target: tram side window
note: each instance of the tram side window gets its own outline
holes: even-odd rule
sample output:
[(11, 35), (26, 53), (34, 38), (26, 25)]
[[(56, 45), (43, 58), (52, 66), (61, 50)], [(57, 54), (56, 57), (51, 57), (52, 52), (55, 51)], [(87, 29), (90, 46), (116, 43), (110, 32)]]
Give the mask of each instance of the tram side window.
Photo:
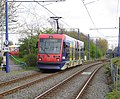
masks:
[(70, 57), (70, 43), (68, 42), (63, 42), (63, 48), (62, 52), (65, 56), (68, 61)]
[(66, 57), (69, 61), (70, 55), (70, 43), (66, 43)]
[(70, 46), (71, 45), (67, 43), (67, 45), (64, 41), (63, 43), (63, 50), (64, 48), (63, 52), (65, 52), (65, 50), (69, 52)]
[(81, 51), (80, 55), (81, 53), (81, 58), (84, 59), (84, 54), (85, 48), (81, 47)]
[(70, 46), (66, 45), (66, 53), (69, 54), (70, 52)]
[(62, 53), (64, 54), (65, 53), (66, 45), (64, 41), (63, 44), (63, 48)]

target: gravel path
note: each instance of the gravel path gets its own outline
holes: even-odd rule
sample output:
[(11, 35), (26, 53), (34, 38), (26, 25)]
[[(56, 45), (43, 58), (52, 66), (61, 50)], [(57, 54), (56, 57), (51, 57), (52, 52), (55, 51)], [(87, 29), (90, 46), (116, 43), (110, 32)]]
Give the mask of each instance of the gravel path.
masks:
[[(18, 65), (16, 65), (9, 57), (9, 62), (10, 72), (22, 70), (22, 68)], [(0, 70), (0, 75), (4, 74), (3, 75), (7, 72), (5, 71)], [(1, 64), (0, 63), (0, 65), (1, 65)]]
[[(59, 88), (58, 88), (49, 95), (48, 95), (50, 99), (75, 99), (75, 98), (78, 94), (81, 88), (81, 87), (86, 80), (90, 75), (91, 74), (83, 74), (83, 73), (81, 74), (81, 73), (71, 79), (66, 83), (64, 84)], [(85, 73), (86, 72), (92, 73), (97, 67), (96, 65), (95, 67), (91, 67), (93, 68), (88, 69), (85, 71), (83, 72)], [(48, 99), (48, 97), (45, 97), (45, 99)]]
[(12, 60), (9, 60), (10, 72), (9, 73), (5, 73), (7, 72), (5, 71), (0, 70), (0, 83), (8, 81), (14, 79), (23, 77), (31, 74), (36, 73), (36, 71), (29, 71), (31, 70), (27, 71), (23, 70), (20, 66), (16, 65), (15, 64)]
[(99, 70), (99, 71), (95, 77), (94, 79), (89, 86), (89, 87), (86, 92), (86, 94), (84, 94), (82, 99), (107, 99), (105, 97), (106, 95), (109, 91), (108, 85), (105, 83), (107, 83), (107, 79), (105, 73), (105, 69), (103, 66), (103, 68)]

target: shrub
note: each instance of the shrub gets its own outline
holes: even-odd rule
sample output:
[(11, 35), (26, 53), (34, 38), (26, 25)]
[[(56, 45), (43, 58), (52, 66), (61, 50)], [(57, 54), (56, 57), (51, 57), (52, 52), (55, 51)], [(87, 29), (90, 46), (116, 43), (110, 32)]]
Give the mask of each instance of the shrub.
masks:
[(120, 91), (114, 90), (112, 92), (108, 93), (106, 99), (120, 99)]
[(24, 57), (24, 53), (23, 52), (19, 52), (19, 58), (23, 58)]
[(37, 55), (35, 54), (30, 54), (26, 56), (25, 55), (24, 59), (27, 65), (30, 66), (36, 66), (37, 64)]

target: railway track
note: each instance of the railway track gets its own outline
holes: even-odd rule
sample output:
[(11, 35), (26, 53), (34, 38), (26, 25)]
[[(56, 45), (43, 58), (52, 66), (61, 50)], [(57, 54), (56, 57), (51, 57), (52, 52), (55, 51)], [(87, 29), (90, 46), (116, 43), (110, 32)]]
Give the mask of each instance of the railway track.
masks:
[(102, 66), (97, 67), (91, 74), (82, 86), (82, 89), (81, 87), (80, 91), (75, 99), (79, 99), (83, 96), (82, 95), (89, 84), (92, 80), (99, 69), (102, 68), (103, 64)]
[[(64, 73), (69, 71), (72, 69), (68, 69), (65, 71), (63, 71), (52, 74), (50, 74), (41, 78), (37, 78), (38, 77), (42, 75), (43, 74), (38, 73), (40, 74), (37, 73), (33, 75), (31, 75), (21, 78), (9, 81), (10, 82), (1, 83), (0, 85), (1, 89), (3, 87), (10, 86), (14, 83), (15, 83), (26, 80), (27, 79), (33, 79), (35, 80), (30, 81), (30, 80), (26, 83), (21, 84), (10, 89), (5, 91), (0, 92), (0, 98), (2, 98), (10, 94), (16, 93), (18, 91), (24, 89), (33, 85), (37, 83), (39, 83), (43, 81), (47, 81), (45, 80), (53, 78), (56, 76), (61, 75), (59, 74), (64, 74)], [(88, 68), (89, 66), (89, 68), (97, 64), (101, 64), (101, 62), (97, 62), (99, 63), (94, 63), (91, 65), (89, 64)], [(34, 79), (35, 77), (38, 79)], [(80, 66), (83, 67), (85, 66)]]
[(15, 79), (8, 81), (0, 83), (0, 87), (1, 87), (15, 83), (21, 81), (31, 78), (35, 77), (36, 76), (40, 76), (41, 74), (37, 72), (37, 73), (32, 74), (27, 76)]
[[(32, 85), (46, 79), (51, 77), (59, 73), (54, 73), (56, 74), (51, 74), (46, 76), (42, 78), (38, 78), (34, 80), (27, 83), (23, 84), (19, 86), (15, 86), (15, 87), (0, 93), (0, 98), (7, 95), (11, 94), (19, 90), (23, 89)], [(10, 86), (15, 83), (26, 80), (30, 79), (34, 79), (32, 78), (40, 76), (43, 74), (39, 73), (35, 73), (35, 74), (27, 76), (20, 78), (16, 79), (6, 82), (0, 83), (0, 87), (4, 87), (5, 85), (5, 87), (9, 85)]]
[[(58, 96), (63, 97), (67, 99), (71, 98), (74, 99), (80, 99), (80, 98), (87, 86), (90, 82), (99, 69), (103, 66), (103, 64), (100, 64), (96, 65), (92, 65), (82, 70), (80, 70), (67, 78), (63, 80), (57, 84), (47, 90), (41, 94), (34, 98), (37, 99), (45, 99), (49, 98), (54, 99), (58, 98)], [(84, 79), (81, 77), (85, 76), (85, 72), (87, 75), (88, 76), (84, 78), (87, 78), (79, 85), (77, 86), (80, 87), (80, 91), (73, 94), (73, 96), (71, 96), (68, 94), (68, 95), (66, 98), (64, 95), (66, 92), (65, 90), (68, 89), (70, 91), (69, 88), (70, 84), (75, 81), (75, 78), (78, 77), (81, 79)], [(63, 93), (62, 95), (64, 96), (61, 96), (61, 91)], [(74, 82), (73, 84), (72, 86), (74, 86)], [(75, 95), (77, 93), (79, 94)], [(69, 92), (68, 92), (67, 93), (71, 93)], [(72, 92), (74, 92), (73, 90)]]

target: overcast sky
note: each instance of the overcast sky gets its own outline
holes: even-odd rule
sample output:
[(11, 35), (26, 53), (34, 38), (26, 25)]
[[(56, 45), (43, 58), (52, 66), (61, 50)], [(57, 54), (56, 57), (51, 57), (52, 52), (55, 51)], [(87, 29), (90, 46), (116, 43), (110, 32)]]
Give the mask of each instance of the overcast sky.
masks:
[[(41, 18), (49, 18), (55, 14), (56, 16), (63, 17), (58, 21), (65, 26), (63, 27), (66, 28), (79, 28), (82, 33), (86, 34), (90, 34), (90, 36), (91, 38), (100, 37), (107, 39), (109, 43), (109, 48), (117, 46), (118, 37), (119, 30), (117, 29), (99, 29), (98, 31), (94, 28), (111, 28), (118, 27), (119, 25), (119, 0), (82, 0), (84, 1), (80, 0), (66, 0), (63, 2), (45, 3), (38, 2), (43, 5), (53, 13), (52, 15), (49, 11), (42, 7), (37, 3), (22, 3), (22, 9), (24, 8), (24, 12), (23, 9), (19, 14), (24, 21), (27, 15), (27, 17), (26, 22), (29, 17), (32, 21), (33, 19), (32, 17), (33, 13), (36, 13), (38, 19), (42, 17), (40, 16), (44, 16)], [(82, 3), (84, 2), (84, 4)], [(31, 14), (32, 12), (32, 15)], [(92, 29), (94, 30), (91, 30)]]
[[(80, 28), (80, 31), (86, 34), (90, 34), (90, 37), (101, 37), (106, 38), (109, 42), (110, 45), (108, 46), (111, 47), (117, 45), (118, 35), (118, 29), (99, 29), (98, 31), (96, 30), (90, 30), (92, 27), (92, 29), (99, 28), (109, 28), (118, 27), (119, 13), (118, 0), (84, 0), (85, 6), (84, 5), (82, 1), (83, 0), (66, 0), (65, 2), (61, 3), (58, 4), (58, 3), (51, 5), (48, 6), (49, 9), (56, 13), (56, 15), (61, 16), (62, 16), (65, 21), (66, 22), (71, 26), (75, 28)], [(88, 11), (90, 15), (89, 17), (88, 13)], [(92, 18), (92, 22), (90, 18), (90, 17)], [(89, 3), (92, 2), (94, 3)], [(85, 9), (87, 8), (87, 10)], [(93, 2), (94, 1), (96, 2)], [(86, 8), (85, 7), (86, 5)], [(111, 37), (108, 37), (109, 36)]]

